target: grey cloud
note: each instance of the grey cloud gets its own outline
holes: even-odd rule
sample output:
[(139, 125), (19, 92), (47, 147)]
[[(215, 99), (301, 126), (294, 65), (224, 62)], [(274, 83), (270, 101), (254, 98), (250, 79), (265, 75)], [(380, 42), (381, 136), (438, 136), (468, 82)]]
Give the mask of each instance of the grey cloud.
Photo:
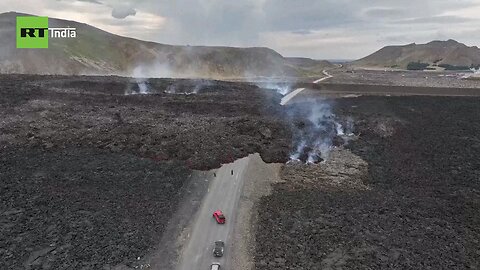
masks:
[(385, 43), (393, 45), (402, 45), (400, 44), (405, 43), (406, 40), (411, 40), (411, 38), (409, 35), (405, 34), (406, 35), (397, 35), (385, 36), (378, 39), (377, 38), (377, 42), (381, 43)]
[[(170, 22), (169, 26), (174, 28), (178, 35), (185, 35), (176, 40), (180, 41), (187, 37), (207, 43), (210, 39), (230, 40), (235, 37), (240, 40), (255, 40), (257, 33), (272, 31), (302, 31), (315, 30), (341, 26), (350, 27), (365, 27), (365, 24), (375, 23), (379, 17), (388, 21), (427, 16), (437, 16), (448, 10), (471, 6), (475, 1), (465, 0), (427, 0), (417, 1), (409, 0), (405, 1), (391, 0), (326, 0), (322, 1), (312, 0), (292, 0), (288, 1), (270, 0), (257, 1), (251, 0), (239, 0), (235, 1), (213, 0), (208, 1), (192, 0), (179, 0), (175, 1), (159, 0), (155, 1), (139, 1), (136, 6), (140, 9), (151, 11), (168, 18)], [(381, 25), (375, 26), (382, 29)], [(223, 34), (224, 38), (218, 37)]]
[(75, 1), (84, 2), (88, 2), (98, 4), (103, 4), (103, 3), (97, 0), (77, 0)]
[(461, 23), (477, 21), (475, 19), (456, 16), (434, 16), (430, 17), (424, 17), (401, 20), (400, 20), (395, 23), (406, 24), (444, 24)]
[(304, 35), (308, 35), (313, 33), (312, 31), (308, 30), (295, 30), (297, 31), (292, 31), (293, 34)]
[[(321, 0), (190, 0), (61, 0), (62, 4), (78, 1), (98, 2), (111, 9), (97, 26), (114, 26), (123, 21), (110, 18), (124, 18), (135, 15), (136, 25), (124, 25), (125, 33), (132, 33), (133, 37), (171, 44), (246, 46), (269, 46), (289, 56), (304, 56), (336, 58), (342, 58), (342, 54), (347, 53), (351, 57), (373, 51), (392, 42), (398, 43), (424, 42), (441, 35), (471, 43), (479, 43), (478, 35), (466, 34), (470, 30), (474, 31), (480, 29), (480, 20), (463, 18), (463, 13), (454, 13), (462, 9), (478, 8), (479, 0)], [(22, 1), (14, 0), (1, 0), (0, 11), (9, 11), (15, 6), (23, 6)], [(42, 4), (49, 7), (49, 11), (57, 9), (66, 9), (65, 4), (60, 7), (51, 3), (59, 3), (54, 0), (42, 0)], [(155, 29), (148, 22), (149, 17), (162, 16), (165, 20)], [(317, 33), (333, 34), (336, 38), (327, 40)], [(357, 41), (355, 45), (346, 42), (345, 38)], [(270, 43), (265, 43), (265, 37), (271, 39)], [(455, 23), (454, 30), (447, 27)], [(307, 44), (301, 48), (298, 43)], [(68, 11), (76, 7), (72, 4)], [(280, 37), (275, 39), (271, 35)]]
[(104, 25), (115, 26), (121, 26), (126, 28), (130, 26), (133, 23), (127, 20), (113, 20), (110, 18), (97, 18), (96, 21), (97, 22)]
[[(214, 0), (205, 1), (201, 0), (145, 0), (134, 3), (130, 1), (140, 11), (148, 11), (167, 18), (166, 24), (158, 37), (158, 41), (165, 43), (203, 45), (268, 46), (281, 51), (285, 55), (318, 57), (341, 58), (340, 52), (348, 52), (350, 57), (360, 57), (364, 54), (378, 49), (382, 46), (388, 45), (388, 40), (392, 33), (396, 33), (397, 38), (393, 38), (397, 43), (408, 42), (415, 42), (417, 37), (432, 38), (439, 34), (426, 25), (426, 21), (416, 23), (414, 29), (407, 23), (398, 22), (418, 18), (435, 18), (439, 24), (443, 22), (441, 17), (446, 12), (472, 7), (479, 3), (474, 0), (407, 0), (403, 1), (393, 0), (241, 0), (234, 1)], [(298, 34), (298, 39), (313, 39), (310, 49), (298, 49), (293, 38), (286, 41), (293, 44), (265, 43), (261, 37), (268, 33), (278, 33)], [(324, 45), (322, 38), (315, 38), (314, 32), (327, 32), (334, 31), (342, 36), (359, 40), (357, 48), (345, 43)], [(460, 20), (449, 17), (443, 17), (447, 26), (451, 20)]]
[(380, 8), (375, 8), (367, 10), (365, 13), (366, 16), (376, 18), (391, 18), (389, 19), (402, 17), (404, 16), (408, 16), (408, 12), (406, 9), (402, 8), (390, 8), (378, 7)]
[(119, 7), (114, 7), (112, 10), (112, 17), (116, 18), (117, 19), (123, 19), (129, 16), (134, 16), (136, 15), (136, 11), (134, 8), (125, 6), (117, 6)]
[(294, 31), (300, 29), (308, 29), (313, 30), (321, 28), (330, 27), (337, 25), (343, 25), (355, 22), (359, 20), (357, 9), (351, 7), (356, 6), (355, 2), (347, 0), (334, 0), (318, 1), (308, 0), (286, 1), (267, 0), (263, 9), (266, 15), (266, 24), (269, 31)]

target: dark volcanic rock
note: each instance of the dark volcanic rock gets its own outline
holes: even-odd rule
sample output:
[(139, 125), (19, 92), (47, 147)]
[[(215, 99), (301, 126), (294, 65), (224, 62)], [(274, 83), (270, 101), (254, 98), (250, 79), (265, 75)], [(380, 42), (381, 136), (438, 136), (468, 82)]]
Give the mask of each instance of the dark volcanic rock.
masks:
[(150, 250), (157, 244), (168, 221), (165, 217), (172, 215), (180, 196), (183, 185), (189, 178), (191, 171), (181, 165), (172, 163), (157, 163), (151, 160), (127, 154), (114, 154), (104, 150), (93, 149), (73, 148), (47, 152), (40, 148), (31, 148), (7, 147), (0, 152), (0, 176), (1, 210), (0, 215), (2, 223), (0, 238), (1, 246), (9, 251), (2, 254), (0, 269), (39, 269), (65, 269), (82, 268), (101, 269), (104, 264), (130, 263)]
[[(211, 169), (258, 151), (265, 160), (284, 160), (288, 158), (290, 134), (279, 102), (281, 96), (270, 91), (264, 91), (250, 84), (213, 81), (158, 79), (148, 80), (150, 95), (131, 94), (128, 90), (137, 85), (127, 78), (111, 77), (26, 76), (2, 75), (0, 79), (0, 103), (3, 107), (0, 115), (7, 120), (0, 130), (4, 134), (8, 134), (9, 138), (4, 140), (0, 136), (0, 142), (9, 145), (27, 145), (34, 146), (42, 145), (47, 149), (74, 146), (85, 146), (140, 155), (157, 160), (173, 160), (188, 161), (188, 166), (197, 169)], [(200, 82), (203, 90), (198, 94), (184, 95), (164, 93), (167, 88), (189, 89), (197, 87)], [(284, 156), (269, 156), (274, 153)]]
[(84, 77), (0, 75), (0, 269), (127, 269), (138, 265), (137, 257), (143, 257), (157, 245), (190, 177), (191, 169), (211, 169), (258, 151), (267, 162), (285, 161), (288, 157), (290, 134), (284, 122), (279, 103), (281, 96), (247, 84), (203, 81), (198, 94), (170, 94), (165, 92), (170, 86), (182, 91), (198, 87), (198, 80), (150, 80), (146, 83), (151, 95), (134, 94), (139, 88), (130, 79), (115, 77)]
[[(356, 133), (361, 134), (356, 141), (350, 141), (347, 147), (368, 163), (368, 171), (361, 178), (367, 190), (319, 184), (332, 179), (332, 175), (322, 177), (322, 166), (317, 167), (318, 174), (314, 173), (315, 166), (300, 172), (276, 186), (272, 195), (263, 198), (258, 208), (259, 218), (257, 222), (255, 264), (257, 270), (268, 269), (480, 269), (480, 263), (480, 179), (480, 139), (480, 98), (435, 97), (362, 97), (337, 100), (336, 115), (352, 116), (356, 121)], [(284, 265), (278, 266), (278, 258), (285, 258)]]
[(332, 141), (332, 145), (337, 147), (341, 146), (345, 144), (345, 140), (340, 136), (335, 136)]

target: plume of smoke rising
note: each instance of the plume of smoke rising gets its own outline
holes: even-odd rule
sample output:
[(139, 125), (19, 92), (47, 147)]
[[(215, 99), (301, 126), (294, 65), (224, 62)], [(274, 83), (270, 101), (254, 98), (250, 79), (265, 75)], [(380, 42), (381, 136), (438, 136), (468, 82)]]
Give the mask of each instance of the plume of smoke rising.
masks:
[(150, 90), (148, 85), (148, 81), (147, 77), (143, 71), (144, 66), (138, 66), (134, 68), (133, 73), (133, 78), (135, 85), (136, 83), (137, 88), (128, 87), (125, 93), (125, 95), (144, 94), (149, 94)]
[(459, 78), (463, 79), (467, 79), (473, 77), (480, 77), (480, 66), (478, 69), (474, 68), (470, 68), (471, 73), (464, 73), (459, 75), (463, 75)]
[(300, 160), (300, 156), (303, 151), (303, 150), (306, 146), (306, 141), (304, 140), (302, 140), (298, 142), (297, 141), (295, 149), (290, 156), (290, 159), (293, 160)]
[(265, 79), (261, 81), (257, 81), (250, 79), (248, 80), (253, 83), (257, 86), (264, 89), (269, 89), (275, 91), (283, 96), (287, 95), (289, 93), (293, 90), (291, 82), (284, 82), (270, 78), (265, 78)]
[(324, 161), (328, 158), (330, 150), (334, 145), (334, 140), (339, 137), (347, 137), (353, 135), (353, 119), (349, 117), (345, 119), (338, 119), (332, 111), (332, 105), (329, 101), (321, 99), (316, 99), (301, 104), (301, 106), (290, 106), (288, 113), (292, 124), (293, 134), (293, 140), (294, 144), (290, 159), (307, 163), (316, 163)]
[(345, 135), (343, 128), (341, 124), (336, 122), (335, 124), (336, 128), (336, 131), (337, 135), (341, 136)]
[(156, 78), (169, 77), (172, 73), (170, 68), (168, 64), (163, 63), (156, 61), (152, 64), (147, 64), (143, 63), (138, 65), (133, 69), (132, 73), (133, 81), (137, 87), (132, 88), (131, 86), (126, 89), (125, 95), (140, 94), (150, 94), (152, 91), (148, 83), (148, 78)]
[(138, 92), (141, 94), (148, 94), (149, 92), (148, 86), (147, 85), (145, 81), (137, 81), (139, 88), (140, 91)]
[[(257, 72), (253, 70), (246, 70), (243, 75), (243, 78), (261, 88), (266, 89), (270, 89), (275, 91), (283, 96), (287, 95), (289, 93), (293, 90), (293, 85), (292, 78), (289, 78), (280, 72), (276, 72), (276, 73), (272, 70), (273, 74), (266, 76), (258, 76)], [(280, 70), (282, 67), (276, 66), (274, 67), (269, 67), (273, 70)]]
[(267, 82), (262, 82), (255, 84), (259, 87), (262, 88), (275, 90), (275, 91), (283, 96), (284, 96), (291, 92), (292, 90), (292, 85), (289, 83), (283, 83), (271, 81)]
[(135, 80), (136, 80), (139, 90), (139, 94), (147, 94), (149, 93), (149, 89), (147, 85), (145, 77), (143, 75), (142, 68), (143, 67), (139, 66), (135, 68), (133, 72)]
[(348, 136), (353, 136), (354, 134), (354, 128), (355, 130), (354, 122), (353, 118), (349, 116), (345, 119), (345, 123), (343, 129), (345, 135)]
[(186, 95), (197, 94), (201, 91), (207, 87), (214, 85), (212, 81), (208, 80), (200, 79), (196, 79), (194, 80), (187, 80), (189, 81), (182, 80), (178, 81), (173, 84), (169, 85), (165, 91), (164, 92), (168, 94), (184, 94)]
[(478, 69), (473, 68), (470, 70), (474, 73), (470, 76), (475, 77), (480, 77), (480, 66)]

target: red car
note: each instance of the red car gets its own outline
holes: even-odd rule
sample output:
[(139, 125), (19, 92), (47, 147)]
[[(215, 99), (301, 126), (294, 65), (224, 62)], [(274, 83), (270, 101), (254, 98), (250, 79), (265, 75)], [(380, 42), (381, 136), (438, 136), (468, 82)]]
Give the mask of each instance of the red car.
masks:
[(221, 210), (216, 210), (213, 214), (213, 216), (219, 225), (220, 224), (224, 224), (226, 220), (224, 215)]

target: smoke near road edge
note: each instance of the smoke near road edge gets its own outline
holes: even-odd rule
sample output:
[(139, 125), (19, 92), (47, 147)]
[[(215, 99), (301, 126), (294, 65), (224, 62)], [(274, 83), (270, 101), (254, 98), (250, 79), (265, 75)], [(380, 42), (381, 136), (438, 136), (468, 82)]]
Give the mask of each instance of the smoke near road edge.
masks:
[(290, 157), (290, 161), (299, 161), (311, 164), (327, 160), (329, 155), (330, 150), (334, 147), (342, 145), (353, 135), (354, 129), (353, 118), (340, 119), (332, 112), (333, 101), (317, 98), (319, 99), (310, 99), (303, 102), (292, 105), (286, 107), (293, 134), (293, 145)]

